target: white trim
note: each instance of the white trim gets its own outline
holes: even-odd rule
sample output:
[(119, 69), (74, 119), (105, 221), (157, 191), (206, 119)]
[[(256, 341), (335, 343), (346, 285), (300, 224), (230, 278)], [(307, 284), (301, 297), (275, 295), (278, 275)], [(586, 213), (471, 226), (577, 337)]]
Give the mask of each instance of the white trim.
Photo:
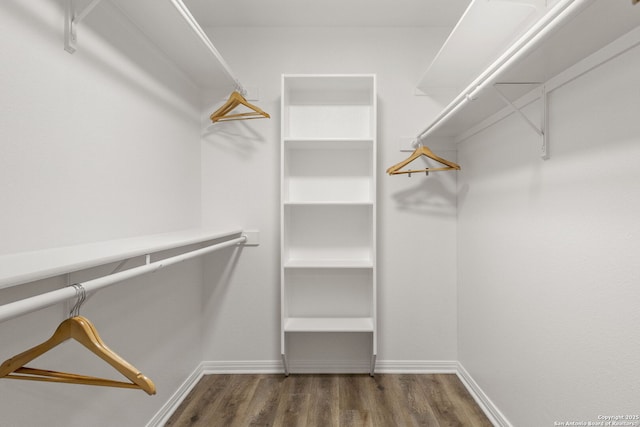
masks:
[[(454, 360), (431, 361), (415, 360), (377, 360), (375, 373), (409, 373), (424, 374), (447, 373), (457, 373), (458, 367), (458, 362)], [(201, 365), (204, 375), (228, 373), (243, 374), (270, 373), (275, 374), (284, 374), (284, 369), (281, 360), (256, 360), (254, 361), (204, 361)], [(368, 373), (370, 368), (368, 360), (357, 361), (347, 360), (328, 361), (324, 360), (307, 360), (303, 361), (291, 361), (291, 373)]]
[(457, 366), (457, 375), (463, 384), (491, 422), (495, 427), (513, 427), (513, 426), (504, 415), (485, 393), (460, 362), (456, 362)]
[(205, 361), (201, 364), (204, 375), (217, 374), (256, 374), (260, 373), (275, 374), (284, 374), (284, 369), (281, 360), (256, 360), (254, 361)]
[(163, 427), (171, 416), (180, 405), (190, 392), (200, 380), (204, 374), (203, 369), (203, 363), (200, 363), (176, 391), (147, 424), (146, 427)]
[(376, 363), (376, 373), (385, 374), (405, 374), (429, 374), (452, 373), (457, 373), (458, 362), (445, 360), (441, 361), (405, 360), (381, 360)]
[(288, 366), (290, 374), (366, 374), (370, 373), (371, 367), (371, 360), (335, 360), (331, 361), (323, 360), (304, 360), (300, 361), (292, 360), (288, 360)]

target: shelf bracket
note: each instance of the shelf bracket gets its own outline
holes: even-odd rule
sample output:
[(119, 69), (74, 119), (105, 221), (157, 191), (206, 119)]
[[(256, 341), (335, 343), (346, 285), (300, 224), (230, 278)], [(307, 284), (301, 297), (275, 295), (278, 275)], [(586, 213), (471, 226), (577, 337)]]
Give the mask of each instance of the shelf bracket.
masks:
[[(518, 114), (541, 138), (541, 157), (544, 161), (550, 158), (548, 142), (548, 102), (546, 88), (542, 83), (536, 82), (523, 82), (521, 83), (497, 83), (493, 84), (493, 87), (500, 98)], [(498, 87), (504, 85), (536, 85), (541, 86), (541, 95), (542, 107), (541, 124), (537, 125), (523, 113), (521, 109), (512, 102)]]
[(64, 42), (65, 44), (64, 49), (68, 52), (72, 54), (76, 51), (77, 39), (77, 25), (85, 19), (89, 14), (102, 0), (93, 0), (83, 9), (79, 11), (76, 11), (74, 5), (74, 0), (66, 0), (65, 21), (65, 38)]

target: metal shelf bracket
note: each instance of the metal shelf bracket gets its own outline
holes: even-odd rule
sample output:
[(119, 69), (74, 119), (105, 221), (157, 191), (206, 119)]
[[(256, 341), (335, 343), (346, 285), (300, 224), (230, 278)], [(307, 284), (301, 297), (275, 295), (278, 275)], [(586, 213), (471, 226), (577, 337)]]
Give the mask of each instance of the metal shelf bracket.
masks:
[[(547, 92), (544, 84), (537, 82), (523, 82), (521, 83), (497, 83), (493, 84), (493, 87), (500, 98), (524, 119), (527, 124), (541, 137), (541, 158), (547, 161), (550, 157), (548, 141), (548, 105)], [(542, 105), (541, 124), (537, 125), (523, 113), (521, 109), (517, 106), (500, 91), (499, 87), (508, 85), (537, 85), (541, 87), (541, 97)]]
[(83, 9), (79, 11), (76, 11), (74, 5), (74, 0), (66, 0), (65, 19), (65, 26), (64, 30), (65, 32), (64, 49), (68, 52), (72, 54), (76, 51), (77, 39), (77, 25), (89, 15), (89, 13), (103, 0), (93, 0)]

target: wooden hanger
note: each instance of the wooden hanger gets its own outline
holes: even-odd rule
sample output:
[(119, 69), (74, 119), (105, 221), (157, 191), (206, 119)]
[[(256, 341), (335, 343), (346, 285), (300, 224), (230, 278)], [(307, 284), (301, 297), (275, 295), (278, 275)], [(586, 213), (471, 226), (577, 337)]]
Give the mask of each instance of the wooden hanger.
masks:
[[(88, 319), (81, 316), (76, 316), (65, 320), (58, 327), (52, 336), (48, 340), (5, 361), (0, 367), (0, 378), (92, 385), (114, 387), (142, 389), (150, 395), (157, 393), (154, 383), (135, 368), (108, 348), (100, 338), (95, 328)], [(132, 382), (131, 383), (111, 380), (76, 374), (29, 368), (24, 365), (62, 343), (71, 337), (108, 363)]]
[[(388, 168), (386, 172), (390, 175), (415, 173), (436, 171), (457, 170), (462, 169), (459, 165), (436, 155), (427, 147), (421, 145), (406, 159), (399, 163)], [(445, 167), (429, 168), (418, 170), (410, 170), (402, 171), (401, 169), (413, 161), (422, 156), (426, 156), (446, 166)]]
[[(226, 102), (220, 108), (210, 115), (210, 118), (213, 123), (225, 121), (254, 119), (259, 118), (270, 118), (269, 114), (265, 112), (256, 106), (250, 103), (238, 92), (233, 91)], [(229, 115), (229, 113), (239, 105), (242, 105), (254, 111), (251, 112), (233, 114)]]

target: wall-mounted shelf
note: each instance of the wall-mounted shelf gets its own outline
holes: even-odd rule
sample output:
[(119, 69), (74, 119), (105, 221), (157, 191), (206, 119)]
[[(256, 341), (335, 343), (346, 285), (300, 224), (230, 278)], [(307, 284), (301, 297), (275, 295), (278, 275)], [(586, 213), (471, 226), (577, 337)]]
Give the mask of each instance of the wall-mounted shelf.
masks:
[[(510, 100), (514, 101), (532, 92), (532, 88), (553, 80), (553, 85), (546, 84), (547, 93), (563, 83), (553, 78), (562, 74), (565, 83), (621, 52), (609, 52), (598, 60), (585, 61), (586, 58), (640, 26), (640, 13), (628, 1), (582, 0), (559, 0), (493, 63), (484, 70), (418, 135), (419, 139), (435, 136), (447, 136), (459, 141), (473, 133), (473, 129), (500, 112), (512, 110), (491, 86), (496, 83), (536, 83), (536, 86), (516, 84), (501, 89)], [(582, 61), (585, 63), (570, 75), (564, 76), (564, 72)], [(619, 49), (629, 49), (632, 43), (625, 43)], [(528, 101), (535, 100), (539, 94)]]
[(416, 87), (428, 95), (435, 90), (440, 93), (445, 89), (460, 91), (465, 87), (508, 46), (510, 42), (544, 13), (544, 1), (534, 0), (518, 2), (504, 1), (472, 0)]
[(374, 322), (372, 317), (354, 318), (299, 318), (291, 317), (286, 320), (284, 327), (285, 332), (373, 332), (374, 328)]
[(302, 260), (288, 259), (283, 264), (283, 268), (288, 269), (303, 268), (349, 268), (360, 269), (373, 268), (373, 260), (369, 259), (355, 260), (331, 259), (313, 260)]
[[(222, 231), (192, 229), (177, 232), (167, 233), (131, 238), (68, 246), (0, 256), (0, 289), (64, 274), (174, 248), (196, 244), (244, 233), (242, 229), (234, 229)], [(247, 235), (250, 240), (247, 244), (257, 244), (257, 237), (254, 232)]]
[[(232, 91), (237, 90), (242, 93), (246, 92), (226, 62), (194, 18), (182, 0), (109, 0), (125, 15), (162, 51), (200, 88), (215, 89), (226, 95)], [(72, 15), (84, 12), (76, 10), (73, 1), (67, 0)], [(81, 39), (82, 27), (74, 29), (77, 35)], [(73, 25), (67, 25), (67, 36), (73, 29)], [(98, 9), (91, 14), (100, 13)]]

